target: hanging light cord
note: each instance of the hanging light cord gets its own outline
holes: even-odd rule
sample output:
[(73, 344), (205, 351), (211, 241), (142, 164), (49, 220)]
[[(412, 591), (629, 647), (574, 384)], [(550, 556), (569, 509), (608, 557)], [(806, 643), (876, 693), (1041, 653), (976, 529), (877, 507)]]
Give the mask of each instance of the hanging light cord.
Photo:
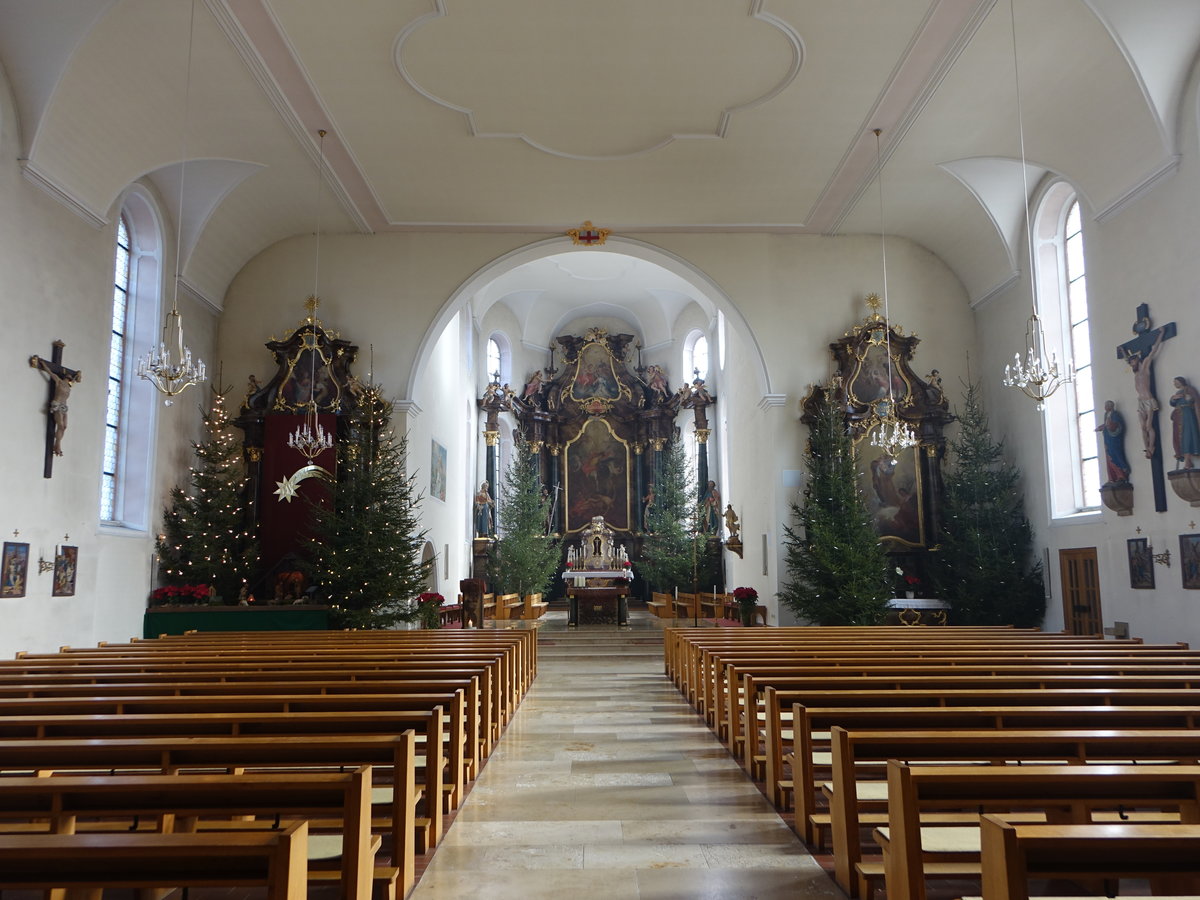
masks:
[[(1026, 162), (1026, 152), (1023, 122), (1023, 109), (1017, 50), (1017, 37), (1015, 19), (1015, 1), (1009, 0), (1010, 28), (1012, 49), (1015, 93), (1022, 183), (1023, 226), (1026, 240), (1031, 277), (1030, 282), (1030, 293), (1032, 314), (1037, 318), (1036, 296), (1033, 289), (1032, 272), (1034, 249), (1030, 219), (1028, 173)], [(1040, 354), (1043, 348), (1036, 348)]]
[(318, 131), (319, 137), (319, 154), (317, 170), (316, 236), (316, 241), (314, 267), (314, 281), (313, 296), (318, 297), (321, 230), (321, 206), (324, 178), (324, 159), (323, 144), (327, 132), (324, 128)]
[(182, 275), (182, 243), (183, 211), (188, 153), (188, 124), (189, 120), (195, 16), (195, 0), (192, 0), (190, 8), (185, 73), (185, 86), (183, 106), (183, 125), (181, 129), (180, 158), (180, 173), (176, 219), (176, 239), (175, 276), (172, 297), (172, 312), (178, 314), (177, 300), (179, 284)]
[(893, 376), (890, 334), (891, 330), (888, 300), (886, 237), (884, 214), (881, 150), (880, 138), (882, 130), (876, 127), (873, 131), (876, 139), (877, 161), (877, 177), (882, 269), (882, 287), (885, 324), (885, 341), (887, 357), (888, 381), (888, 394), (891, 414), (895, 415), (895, 405), (893, 389)]

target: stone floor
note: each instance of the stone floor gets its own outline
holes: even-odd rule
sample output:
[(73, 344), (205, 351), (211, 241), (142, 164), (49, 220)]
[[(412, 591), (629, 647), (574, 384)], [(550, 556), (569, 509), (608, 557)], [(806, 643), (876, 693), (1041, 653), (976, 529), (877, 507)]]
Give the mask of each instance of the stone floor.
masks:
[(412, 900), (448, 900), (452, 898), (612, 898), (740, 898), (845, 898), (664, 675), (659, 621), (635, 609), (629, 630), (595, 626), (566, 630), (564, 613), (553, 611), (539, 622), (539, 675), (415, 888)]

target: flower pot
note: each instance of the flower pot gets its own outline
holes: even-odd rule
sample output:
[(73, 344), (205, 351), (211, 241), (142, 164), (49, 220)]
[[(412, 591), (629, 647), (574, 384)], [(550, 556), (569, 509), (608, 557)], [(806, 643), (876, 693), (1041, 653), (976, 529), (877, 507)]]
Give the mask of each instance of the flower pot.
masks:
[(752, 602), (739, 602), (739, 613), (741, 625), (745, 627), (752, 627), (754, 622), (754, 618), (756, 610), (756, 604)]

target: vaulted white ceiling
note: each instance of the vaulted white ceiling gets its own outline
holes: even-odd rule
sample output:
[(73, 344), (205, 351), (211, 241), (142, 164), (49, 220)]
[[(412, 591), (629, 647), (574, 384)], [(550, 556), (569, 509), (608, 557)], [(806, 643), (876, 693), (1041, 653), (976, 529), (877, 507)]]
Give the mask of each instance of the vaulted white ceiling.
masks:
[[(1021, 185), (1050, 170), (1072, 179), (1096, 216), (1111, 215), (1174, 168), (1180, 145), (1181, 104), (1200, 42), (1200, 3), (1187, 0), (1014, 0), (1016, 61), (1008, 0), (504, 0), (357, 0), (349, 4), (304, 0), (197, 0), (189, 84), (187, 70), (190, 0), (0, 0), (0, 57), (14, 100), (20, 134), (27, 175), (96, 223), (110, 218), (114, 201), (132, 180), (149, 175), (168, 197), (179, 192), (180, 160), (189, 158), (183, 203), (187, 282), (218, 306), (236, 271), (265, 246), (321, 224), (326, 230), (503, 230), (553, 234), (589, 219), (619, 233), (676, 231), (877, 232), (875, 127), (881, 129), (887, 231), (917, 240), (951, 266), (977, 301), (1011, 278), (1021, 218)], [(315, 202), (319, 128), (330, 175), (321, 211)], [(1015, 81), (1019, 73), (1028, 173), (1020, 177)]]

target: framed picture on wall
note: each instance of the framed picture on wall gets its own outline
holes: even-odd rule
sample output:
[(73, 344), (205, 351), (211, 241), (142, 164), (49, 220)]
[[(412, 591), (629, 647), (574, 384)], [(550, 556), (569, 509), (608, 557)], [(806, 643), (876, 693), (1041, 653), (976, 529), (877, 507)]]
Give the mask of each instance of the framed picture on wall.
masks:
[(1200, 534), (1179, 535), (1180, 546), (1179, 551), (1182, 585), (1184, 589), (1200, 589)]
[(431, 440), (430, 496), (444, 502), (446, 498), (447, 449), (435, 440)]
[(17, 598), (26, 596), (29, 550), (29, 543), (7, 542), (3, 543), (3, 554), (0, 560), (0, 597), (8, 597)]
[(1127, 540), (1128, 560), (1131, 589), (1155, 589), (1155, 584), (1152, 555), (1147, 538), (1136, 538)]
[(60, 597), (75, 596), (78, 554), (78, 548), (74, 546), (62, 545), (56, 554), (54, 562), (53, 575), (52, 596)]

